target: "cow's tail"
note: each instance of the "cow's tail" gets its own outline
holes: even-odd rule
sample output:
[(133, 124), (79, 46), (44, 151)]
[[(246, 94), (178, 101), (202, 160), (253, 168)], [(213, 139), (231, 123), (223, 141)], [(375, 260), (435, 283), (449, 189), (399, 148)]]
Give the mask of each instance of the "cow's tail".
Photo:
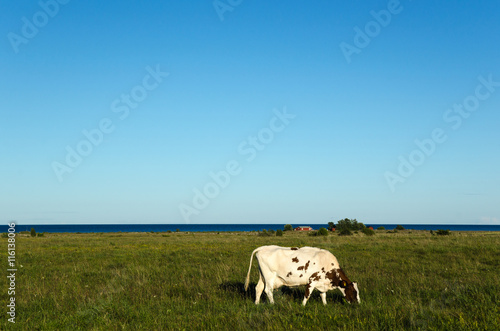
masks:
[(253, 257), (256, 252), (260, 250), (260, 247), (259, 247), (252, 252), (250, 260), (250, 263), (246, 279), (244, 287), (245, 287), (245, 291), (247, 291), (249, 284), (250, 277), (250, 273), (252, 265)]

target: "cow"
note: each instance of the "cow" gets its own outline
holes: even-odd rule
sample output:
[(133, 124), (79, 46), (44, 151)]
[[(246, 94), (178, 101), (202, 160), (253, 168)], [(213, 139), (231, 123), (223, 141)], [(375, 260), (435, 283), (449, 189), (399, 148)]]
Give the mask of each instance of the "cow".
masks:
[(255, 304), (259, 304), (261, 295), (264, 289), (270, 303), (274, 304), (273, 294), (273, 290), (284, 285), (290, 287), (306, 285), (305, 295), (301, 305), (305, 306), (313, 290), (318, 289), (321, 293), (320, 295), (323, 302), (326, 306), (326, 291), (338, 288), (349, 303), (360, 303), (360, 298), (357, 283), (349, 280), (340, 266), (336, 257), (327, 250), (311, 247), (283, 247), (271, 245), (269, 246), (262, 246), (254, 250), (251, 255), (249, 268), (245, 283), (245, 292), (248, 288), (253, 257), (255, 255), (258, 261), (260, 276), (258, 284), (256, 286), (256, 295)]

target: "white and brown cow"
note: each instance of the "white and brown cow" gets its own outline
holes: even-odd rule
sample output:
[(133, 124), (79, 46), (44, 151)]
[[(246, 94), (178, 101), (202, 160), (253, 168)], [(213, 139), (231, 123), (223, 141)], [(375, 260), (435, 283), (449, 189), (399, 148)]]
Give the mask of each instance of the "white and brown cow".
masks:
[(270, 302), (274, 304), (273, 294), (273, 290), (284, 285), (291, 287), (295, 286), (306, 285), (305, 295), (302, 304), (305, 305), (311, 294), (314, 289), (318, 289), (321, 293), (320, 295), (324, 304), (326, 304), (326, 292), (329, 290), (339, 288), (349, 303), (360, 302), (358, 287), (356, 282), (351, 282), (346, 276), (344, 272), (341, 268), (335, 256), (326, 250), (312, 247), (291, 248), (272, 245), (259, 247), (253, 251), (250, 260), (250, 264), (245, 283), (245, 290), (249, 289), (248, 288), (253, 255), (257, 258), (259, 266), (260, 278), (256, 288), (256, 297), (255, 304), (258, 304), (263, 290), (265, 290)]

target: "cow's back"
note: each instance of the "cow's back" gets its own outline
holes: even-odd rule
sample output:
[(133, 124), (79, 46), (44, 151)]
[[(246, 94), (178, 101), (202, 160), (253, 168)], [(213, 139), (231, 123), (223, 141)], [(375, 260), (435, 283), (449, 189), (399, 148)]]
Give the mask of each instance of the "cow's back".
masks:
[(293, 247), (282, 247), (281, 246), (264, 246), (260, 248), (256, 254), (259, 264), (261, 268), (274, 274), (282, 280), (283, 284), (290, 286), (304, 284), (313, 273), (322, 271), (325, 272), (329, 270), (339, 268), (338, 262), (334, 255), (327, 250), (311, 247), (303, 247), (299, 248)]
[(339, 268), (339, 264), (335, 256), (327, 250), (307, 246), (299, 248), (297, 247), (282, 247), (274, 245), (268, 246), (261, 246), (256, 254), (260, 261), (276, 262), (277, 266), (288, 261), (297, 263), (297, 259), (299, 263), (314, 260), (315, 263), (327, 264), (331, 267)]

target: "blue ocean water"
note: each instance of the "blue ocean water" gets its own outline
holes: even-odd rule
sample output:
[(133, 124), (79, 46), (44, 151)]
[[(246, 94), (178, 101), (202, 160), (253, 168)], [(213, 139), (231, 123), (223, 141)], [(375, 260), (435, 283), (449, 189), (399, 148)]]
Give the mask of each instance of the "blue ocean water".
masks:
[[(283, 229), (285, 224), (68, 224), (46, 225), (34, 225), (16, 224), (16, 232), (25, 231), (29, 231), (32, 227), (37, 232), (60, 233), (68, 232), (73, 233), (79, 232), (84, 233), (117, 232), (164, 232), (168, 231), (197, 232), (227, 232), (254, 231)], [(434, 230), (443, 229), (453, 231), (500, 231), (500, 225), (484, 225), (444, 224), (402, 224), (405, 229), (424, 230)], [(382, 226), (386, 229), (394, 229), (397, 224), (364, 224), (367, 226), (371, 226), (375, 228)], [(306, 225), (311, 226), (314, 230), (323, 227), (327, 228), (327, 224), (291, 224), (294, 228), (300, 225)], [(0, 232), (7, 232), (9, 225), (0, 225)]]

